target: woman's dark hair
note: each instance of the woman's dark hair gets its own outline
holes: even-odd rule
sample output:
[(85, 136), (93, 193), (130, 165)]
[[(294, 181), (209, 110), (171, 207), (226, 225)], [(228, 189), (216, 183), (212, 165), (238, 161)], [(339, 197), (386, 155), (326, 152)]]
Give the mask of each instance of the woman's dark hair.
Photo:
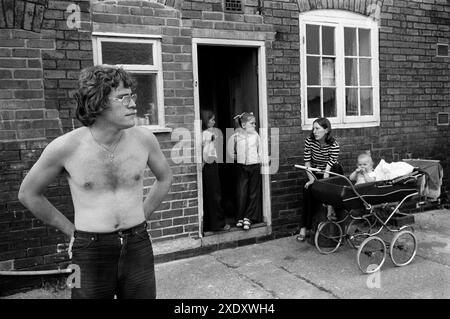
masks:
[(83, 69), (80, 74), (79, 81), (79, 90), (73, 95), (77, 102), (76, 117), (84, 126), (90, 126), (95, 123), (96, 117), (103, 112), (104, 109), (108, 107), (108, 98), (111, 91), (119, 86), (122, 81), (124, 88), (135, 88), (135, 82), (129, 73), (118, 67), (110, 65), (98, 65)]
[(211, 119), (216, 116), (215, 115), (212, 110), (206, 109), (202, 109), (204, 110), (201, 110), (202, 130), (204, 130), (208, 129), (208, 124), (210, 120)]
[[(328, 131), (325, 136), (325, 143), (331, 145), (329, 144), (333, 144), (335, 142), (335, 138), (331, 135), (332, 130), (330, 121), (327, 118), (323, 117), (321, 118), (317, 118), (315, 121), (314, 119), (313, 126), (315, 122), (316, 123), (325, 129), (328, 129)], [(310, 134), (310, 138), (315, 141), (315, 137), (312, 129)]]

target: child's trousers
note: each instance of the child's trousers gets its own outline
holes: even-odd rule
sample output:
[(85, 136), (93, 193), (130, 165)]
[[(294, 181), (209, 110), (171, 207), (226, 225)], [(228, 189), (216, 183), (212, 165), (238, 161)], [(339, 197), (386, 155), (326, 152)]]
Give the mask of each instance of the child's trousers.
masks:
[(219, 176), (218, 165), (216, 162), (210, 163), (212, 164), (205, 163), (203, 169), (203, 199), (204, 221), (204, 231), (217, 231), (221, 230), (225, 225), (225, 215), (223, 210), (221, 206), (221, 188)]
[(240, 220), (247, 218), (254, 222), (261, 221), (261, 197), (261, 171), (260, 164), (245, 165), (243, 164), (237, 164), (238, 186), (237, 190), (238, 202), (238, 208), (237, 219)]

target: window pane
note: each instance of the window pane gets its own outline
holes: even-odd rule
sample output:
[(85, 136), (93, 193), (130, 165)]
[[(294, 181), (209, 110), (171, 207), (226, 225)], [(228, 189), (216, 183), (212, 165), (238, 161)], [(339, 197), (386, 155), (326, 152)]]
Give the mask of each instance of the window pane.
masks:
[(358, 85), (357, 72), (357, 59), (355, 58), (346, 58), (345, 61), (345, 84), (348, 86), (356, 86)]
[(360, 85), (363, 86), (369, 86), (372, 84), (371, 77), (371, 59), (360, 59), (359, 63), (360, 73), (359, 71), (360, 77)]
[(334, 48), (335, 44), (334, 39), (334, 28), (332, 27), (323, 26), (322, 29), (322, 54), (325, 55), (335, 55), (335, 51)]
[(323, 102), (324, 116), (327, 117), (335, 117), (337, 116), (336, 103), (336, 99), (335, 88), (323, 88)]
[(104, 64), (148, 64), (153, 65), (152, 47), (154, 45), (150, 43), (141, 43), (119, 42), (101, 42), (102, 59)]
[(136, 121), (138, 125), (158, 125), (157, 97), (156, 82), (156, 74), (132, 74), (137, 83), (137, 87), (135, 92), (138, 97), (136, 102), (137, 106), (137, 116)]
[(372, 95), (372, 89), (370, 88), (362, 88), (360, 89), (361, 107), (361, 115), (373, 115), (373, 107), (372, 100), (373, 102)]
[(344, 38), (345, 52), (345, 56), (356, 56), (357, 54), (356, 39), (356, 28), (351, 28), (345, 27), (344, 30)]
[(323, 85), (326, 86), (335, 86), (335, 59), (333, 58), (323, 58), (322, 61), (322, 75)]
[(319, 36), (320, 26), (316, 25), (311, 25), (307, 24), (306, 27), (306, 50), (307, 54), (320, 54), (319, 45)]
[(349, 89), (348, 87), (346, 90), (346, 115), (349, 116), (357, 116), (358, 114), (358, 89), (354, 88)]
[(310, 85), (320, 85), (320, 57), (316, 57), (308, 56), (307, 59), (307, 84)]
[(308, 88), (308, 107), (307, 105), (308, 110), (307, 115), (308, 113), (308, 118), (314, 118), (321, 117), (321, 102), (320, 93), (321, 89), (319, 88)]
[(371, 56), (371, 49), (370, 34), (370, 30), (368, 29), (359, 29), (359, 55), (362, 56)]

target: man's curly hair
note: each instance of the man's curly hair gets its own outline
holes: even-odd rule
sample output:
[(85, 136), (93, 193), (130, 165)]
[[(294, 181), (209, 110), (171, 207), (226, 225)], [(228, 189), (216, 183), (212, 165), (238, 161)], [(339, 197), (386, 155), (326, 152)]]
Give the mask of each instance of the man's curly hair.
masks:
[(111, 91), (119, 86), (122, 81), (125, 88), (130, 88), (134, 89), (135, 85), (135, 81), (128, 72), (118, 67), (110, 65), (98, 65), (83, 69), (80, 74), (79, 81), (79, 89), (74, 96), (77, 102), (76, 117), (84, 126), (90, 126), (95, 123), (96, 117), (103, 112), (104, 109), (108, 107), (109, 102), (108, 98)]

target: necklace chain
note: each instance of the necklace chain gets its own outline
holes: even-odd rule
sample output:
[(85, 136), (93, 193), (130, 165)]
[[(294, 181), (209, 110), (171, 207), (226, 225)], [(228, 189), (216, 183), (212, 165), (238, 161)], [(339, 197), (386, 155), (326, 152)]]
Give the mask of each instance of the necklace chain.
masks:
[(120, 141), (123, 134), (123, 130), (121, 133), (119, 137), (115, 143), (112, 145), (114, 146), (112, 151), (111, 151), (103, 144), (98, 142), (96, 138), (95, 138), (91, 129), (89, 128), (91, 135), (93, 139), (96, 143), (98, 145), (109, 153), (109, 155), (108, 155), (111, 160), (113, 160), (114, 156), (114, 153)]

